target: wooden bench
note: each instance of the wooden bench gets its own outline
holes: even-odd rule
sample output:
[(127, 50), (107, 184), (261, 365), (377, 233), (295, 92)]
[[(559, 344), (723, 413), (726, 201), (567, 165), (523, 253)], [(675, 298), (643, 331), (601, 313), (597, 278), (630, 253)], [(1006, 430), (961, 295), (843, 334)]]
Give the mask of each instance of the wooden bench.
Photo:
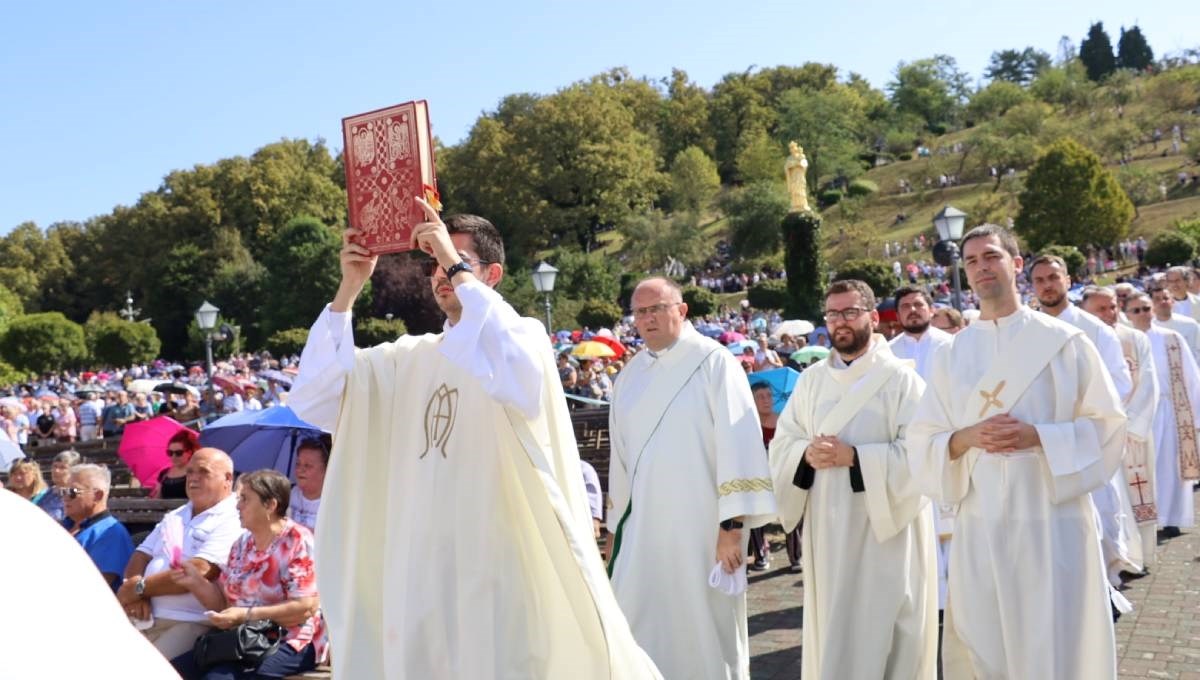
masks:
[(286, 676), (285, 680), (328, 680), (333, 677), (331, 668), (327, 666), (318, 666), (315, 670), (302, 674)]
[(185, 504), (187, 499), (154, 499), (138, 497), (113, 497), (109, 499), (108, 507), (113, 516), (124, 525), (132, 534), (151, 529), (159, 523), (165, 514)]

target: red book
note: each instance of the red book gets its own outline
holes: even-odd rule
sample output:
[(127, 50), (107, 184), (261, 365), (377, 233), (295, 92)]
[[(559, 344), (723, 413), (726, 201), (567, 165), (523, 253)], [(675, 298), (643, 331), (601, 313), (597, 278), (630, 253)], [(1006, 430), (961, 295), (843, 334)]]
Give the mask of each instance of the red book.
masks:
[(440, 211), (433, 146), (427, 101), (420, 100), (349, 117), (343, 119), (344, 154), (350, 225), (362, 232), (356, 241), (376, 255), (411, 250), (410, 240), (413, 227), (426, 220), (424, 212), (414, 198), (420, 196)]

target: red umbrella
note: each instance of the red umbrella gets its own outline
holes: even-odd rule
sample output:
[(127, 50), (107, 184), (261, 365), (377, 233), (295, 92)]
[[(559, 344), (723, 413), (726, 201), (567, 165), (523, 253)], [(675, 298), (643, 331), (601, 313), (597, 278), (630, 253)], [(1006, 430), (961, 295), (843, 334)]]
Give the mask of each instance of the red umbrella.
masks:
[(615, 354), (615, 358), (621, 358), (627, 350), (620, 342), (613, 338), (600, 335), (596, 335), (592, 339), (593, 342), (597, 342), (605, 345), (612, 349)]
[(244, 396), (245, 392), (241, 383), (232, 377), (221, 375), (217, 375), (212, 377), (212, 383), (227, 393), (235, 392)]
[(187, 428), (168, 416), (158, 416), (145, 421), (131, 423), (125, 426), (118, 450), (118, 456), (126, 463), (143, 486), (152, 487), (157, 483), (158, 474), (171, 464), (166, 452), (167, 443), (178, 432)]

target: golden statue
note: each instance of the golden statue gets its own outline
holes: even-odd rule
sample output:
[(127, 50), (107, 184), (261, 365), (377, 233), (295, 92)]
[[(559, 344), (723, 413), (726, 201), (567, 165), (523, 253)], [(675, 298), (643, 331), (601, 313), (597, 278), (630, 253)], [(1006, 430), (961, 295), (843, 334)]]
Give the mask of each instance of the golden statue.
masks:
[(791, 205), (791, 212), (805, 212), (811, 210), (808, 202), (807, 193), (806, 174), (808, 163), (802, 148), (794, 140), (789, 143), (790, 154), (785, 163), (785, 172)]

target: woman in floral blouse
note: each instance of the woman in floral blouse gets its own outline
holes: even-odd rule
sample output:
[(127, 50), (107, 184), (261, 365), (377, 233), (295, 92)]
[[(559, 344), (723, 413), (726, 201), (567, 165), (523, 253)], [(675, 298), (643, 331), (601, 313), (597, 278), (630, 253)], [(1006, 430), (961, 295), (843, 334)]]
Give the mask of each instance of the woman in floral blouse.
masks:
[(171, 661), (183, 679), (223, 680), (227, 679), (278, 678), (311, 670), (324, 658), (327, 644), (319, 607), (313, 563), (313, 537), (309, 530), (286, 517), (292, 485), (287, 478), (271, 469), (244, 474), (238, 481), (238, 509), (243, 527), (247, 530), (233, 545), (227, 565), (216, 582), (209, 582), (187, 561), (175, 573), (175, 582), (187, 588), (209, 609), (209, 621), (219, 629), (231, 629), (247, 621), (270, 619), (285, 628), (285, 636), (277, 651), (266, 657), (256, 669), (247, 670), (223, 664), (204, 669), (197, 667), (190, 652)]

